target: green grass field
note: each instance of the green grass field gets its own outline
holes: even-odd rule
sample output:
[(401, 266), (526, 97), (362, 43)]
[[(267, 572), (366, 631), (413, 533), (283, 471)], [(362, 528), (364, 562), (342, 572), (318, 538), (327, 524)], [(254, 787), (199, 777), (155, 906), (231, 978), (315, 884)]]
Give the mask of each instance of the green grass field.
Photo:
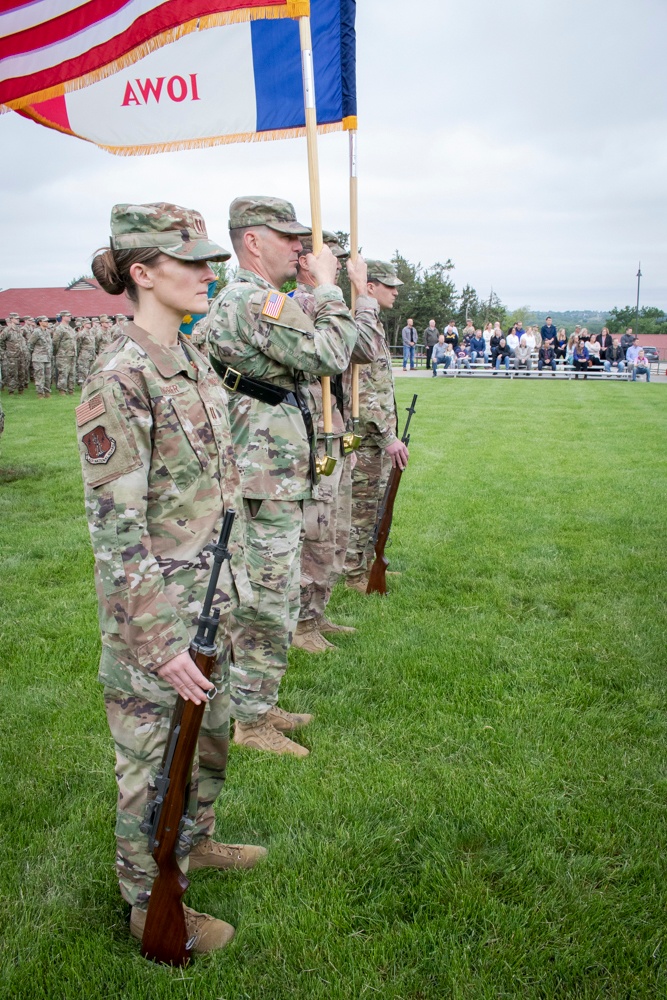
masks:
[(271, 848), (268, 862), (247, 874), (194, 873), (187, 901), (235, 924), (238, 935), (229, 949), (180, 971), (153, 966), (139, 957), (113, 873), (115, 788), (112, 750), (96, 675), (98, 636), (90, 551), (74, 437), (72, 399), (3, 398), (8, 425), (0, 444), (0, 776), (0, 964), (1, 998), (257, 1000), (417, 1000), (511, 998), (658, 998), (667, 997), (666, 760), (665, 551), (667, 398), (661, 385), (405, 380), (398, 387), (401, 407), (418, 391), (409, 470), (403, 481), (390, 548), (392, 595), (385, 600), (336, 589), (334, 616), (360, 628), (326, 658), (293, 653), (281, 703), (318, 714), (304, 736), (312, 755), (304, 762), (232, 748), (228, 785), (219, 803), (219, 837), (230, 842), (258, 842)]

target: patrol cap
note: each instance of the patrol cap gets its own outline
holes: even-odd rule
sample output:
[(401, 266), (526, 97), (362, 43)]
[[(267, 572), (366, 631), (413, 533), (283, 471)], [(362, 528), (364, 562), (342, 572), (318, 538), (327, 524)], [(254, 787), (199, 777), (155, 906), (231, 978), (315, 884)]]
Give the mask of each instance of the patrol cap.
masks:
[(233, 230), (255, 226), (266, 226), (276, 231), (297, 236), (310, 234), (312, 230), (297, 221), (293, 205), (288, 201), (276, 198), (263, 196), (245, 196), (234, 199), (230, 206), (229, 215), (229, 229)]
[[(340, 259), (347, 259), (350, 253), (342, 248), (335, 234), (330, 231), (323, 230), (322, 235), (323, 243), (328, 246), (335, 256)], [(306, 253), (312, 252), (313, 243), (312, 232), (309, 236), (305, 236), (302, 240), (303, 252)]]
[(119, 313), (115, 314), (115, 319), (126, 319), (126, 318), (125, 314), (124, 314)]
[(7, 318), (9, 319), (14, 318), (19, 319), (19, 314), (16, 312), (10, 312)]
[(71, 312), (68, 310), (60, 310), (59, 313), (60, 317), (67, 316), (71, 317)]
[(188, 261), (211, 260), (229, 260), (231, 253), (209, 239), (203, 217), (199, 212), (167, 203), (156, 203), (137, 205), (124, 203), (113, 206), (111, 213), (111, 249), (118, 250), (152, 248), (177, 259)]
[(27, 315), (23, 317), (23, 321), (26, 322), (35, 322), (34, 318), (29, 315)]
[(377, 260), (367, 260), (368, 281), (374, 281), (390, 287), (397, 287), (403, 285), (403, 281), (398, 278), (395, 266), (388, 262)]
[(44, 315), (43, 315), (36, 317), (36, 322), (41, 323), (39, 322), (47, 321), (48, 323), (48, 317)]

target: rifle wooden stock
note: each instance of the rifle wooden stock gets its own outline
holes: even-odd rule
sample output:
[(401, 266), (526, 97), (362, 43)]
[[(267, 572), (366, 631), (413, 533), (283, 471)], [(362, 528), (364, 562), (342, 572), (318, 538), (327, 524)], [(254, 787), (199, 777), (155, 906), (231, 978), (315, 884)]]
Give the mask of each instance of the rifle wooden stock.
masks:
[[(192, 765), (206, 702), (196, 705), (191, 700), (185, 701), (179, 696), (174, 710), (161, 770), (167, 766), (174, 735), (177, 740), (169, 768), (169, 785), (165, 795), (155, 836), (156, 844), (152, 854), (158, 868), (158, 875), (152, 887), (141, 947), (141, 954), (150, 960), (175, 966), (183, 966), (189, 962), (191, 952), (188, 941), (182, 897), (189, 885), (189, 881), (178, 865), (175, 851), (178, 845), (181, 822), (188, 809)], [(209, 679), (218, 654), (199, 651), (195, 653), (191, 650), (190, 655), (202, 674)]]
[(392, 523), (394, 505), (400, 484), (403, 470), (395, 466), (391, 471), (384, 496), (382, 515), (377, 530), (377, 536), (374, 544), (375, 558), (371, 567), (366, 594), (377, 593), (387, 596), (386, 571), (389, 563), (384, 554)]

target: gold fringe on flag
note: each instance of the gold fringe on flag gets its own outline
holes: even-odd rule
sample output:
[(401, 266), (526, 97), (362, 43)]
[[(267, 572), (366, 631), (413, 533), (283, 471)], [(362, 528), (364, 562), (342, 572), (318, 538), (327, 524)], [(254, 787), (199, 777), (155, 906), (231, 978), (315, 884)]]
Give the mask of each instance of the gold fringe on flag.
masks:
[(148, 40), (109, 64), (78, 78), (7, 102), (1, 106), (2, 111), (24, 109), (33, 104), (42, 102), (84, 88), (109, 77), (137, 62), (152, 52), (193, 32), (213, 27), (259, 19), (275, 19), (295, 16), (288, 12), (293, 6), (298, 6), (305, 0), (287, 0), (286, 5), (272, 5), (212, 14), (197, 18), (162, 33)]

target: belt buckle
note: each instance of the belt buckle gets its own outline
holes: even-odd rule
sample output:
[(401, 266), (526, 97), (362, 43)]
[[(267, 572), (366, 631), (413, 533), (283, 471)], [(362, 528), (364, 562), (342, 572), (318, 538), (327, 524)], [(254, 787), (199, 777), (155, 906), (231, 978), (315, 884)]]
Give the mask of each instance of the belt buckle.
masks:
[[(228, 365), (222, 380), (222, 383), (225, 388), (230, 391), (236, 391), (243, 375)], [(227, 381), (227, 379), (230, 374), (236, 377), (233, 385), (230, 385)]]

